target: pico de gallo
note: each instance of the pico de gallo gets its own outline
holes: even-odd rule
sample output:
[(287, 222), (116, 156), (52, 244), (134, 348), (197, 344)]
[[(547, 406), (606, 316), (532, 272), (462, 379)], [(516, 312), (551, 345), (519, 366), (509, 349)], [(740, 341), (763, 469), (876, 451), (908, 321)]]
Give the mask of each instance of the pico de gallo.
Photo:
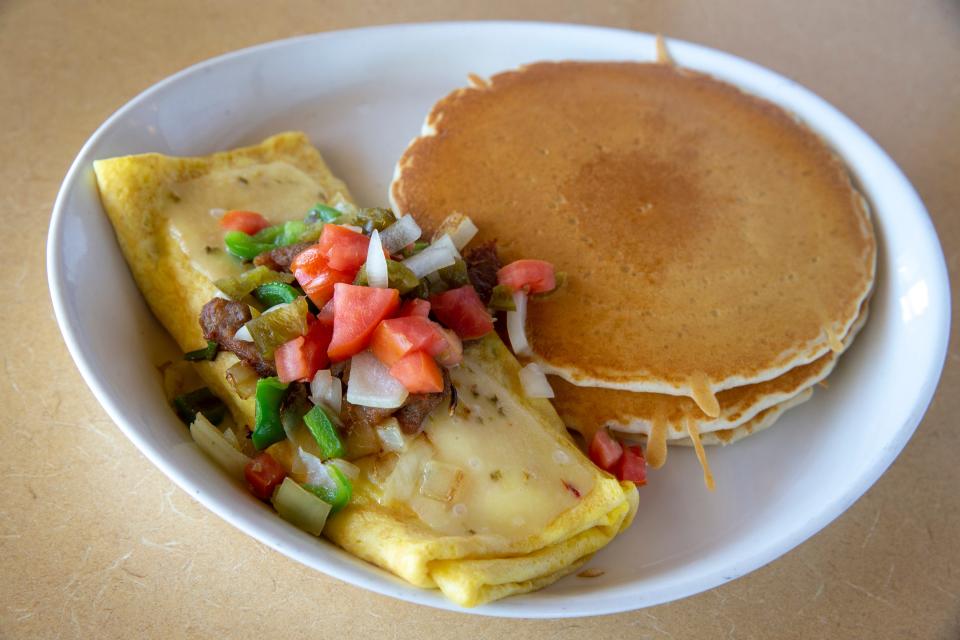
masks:
[[(239, 433), (214, 427), (226, 417), (225, 404), (205, 387), (174, 398), (174, 406), (200, 447), (221, 464), (244, 478), (253, 496), (272, 501), (279, 514), (305, 529), (319, 534), (328, 515), (348, 505), (359, 470), (351, 461), (390, 448), (390, 440), (418, 434), (428, 414), (444, 402), (457, 403), (448, 371), (463, 359), (463, 344), (494, 331), (497, 311), (506, 311), (508, 336), (518, 356), (530, 352), (525, 332), (527, 299), (552, 292), (564, 279), (548, 261), (525, 259), (502, 265), (494, 242), (467, 248), (479, 230), (466, 215), (452, 214), (429, 237), (411, 215), (397, 216), (387, 208), (358, 208), (340, 199), (335, 205), (318, 204), (301, 220), (274, 225), (258, 212), (235, 210), (220, 213), (226, 251), (248, 267), (238, 275), (214, 282), (220, 292), (203, 306), (199, 320), (207, 345), (183, 355), (188, 361), (214, 360), (220, 351), (230, 351), (240, 360), (225, 375), (239, 398), (255, 400), (255, 424)], [(622, 479), (644, 483), (645, 468), (639, 447), (623, 448), (605, 432), (589, 446), (593, 462)], [(521, 383), (529, 396), (553, 397), (545, 374), (532, 362), (521, 369)]]

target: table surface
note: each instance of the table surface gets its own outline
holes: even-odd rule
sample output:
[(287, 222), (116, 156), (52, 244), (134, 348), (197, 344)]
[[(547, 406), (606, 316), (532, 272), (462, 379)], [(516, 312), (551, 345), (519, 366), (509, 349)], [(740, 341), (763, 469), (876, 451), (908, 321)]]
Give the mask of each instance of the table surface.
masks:
[(5, 482), (0, 501), (0, 637), (303, 637), (320, 635), (473, 638), (573, 638), (589, 634), (595, 638), (960, 638), (960, 466), (957, 462), (960, 359), (953, 342), (939, 390), (924, 421), (898, 460), (863, 498), (825, 530), (780, 559), (746, 577), (689, 599), (640, 611), (595, 618), (548, 621), (513, 621), (437, 611), (371, 594), (309, 570), (261, 545), (202, 508), (158, 471), (124, 437), (93, 398), (70, 359), (55, 322), (44, 276), (45, 235), (59, 183), (83, 142), (110, 113), (151, 84), (188, 65), (234, 49), (294, 35), (372, 24), (457, 19), (522, 19), (600, 24), (665, 34), (729, 51), (796, 79), (850, 115), (893, 156), (919, 191), (937, 226), (953, 279), (960, 264), (960, 5), (955, 2), (767, 2), (763, 0), (594, 3), (518, 0), (483, 3), (347, 1), (253, 2), (105, 0), (84, 3), (18, 2), (0, 3), (0, 177), (5, 244), (0, 256), (0, 334), (12, 337), (2, 349), (0, 404), (8, 408), (0, 427), (0, 476)]

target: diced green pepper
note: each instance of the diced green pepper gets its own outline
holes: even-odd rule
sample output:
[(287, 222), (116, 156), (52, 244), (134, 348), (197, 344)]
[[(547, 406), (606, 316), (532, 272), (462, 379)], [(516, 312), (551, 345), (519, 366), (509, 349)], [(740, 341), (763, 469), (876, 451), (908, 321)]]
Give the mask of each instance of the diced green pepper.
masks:
[(321, 405), (316, 405), (302, 417), (304, 422), (319, 445), (322, 459), (326, 460), (332, 458), (345, 456), (345, 448), (337, 430), (325, 409)]
[(179, 418), (188, 425), (194, 421), (198, 412), (205, 416), (210, 422), (216, 425), (221, 423), (226, 414), (226, 405), (206, 387), (202, 388), (174, 397), (173, 406)]
[(277, 246), (286, 246), (294, 244), (300, 241), (301, 236), (307, 231), (307, 225), (305, 222), (296, 220), (286, 222), (281, 226), (282, 231), (274, 241)]
[(362, 227), (364, 234), (369, 235), (375, 230), (382, 231), (395, 222), (396, 222), (396, 217), (392, 210), (385, 208), (362, 208), (356, 218), (357, 225)]
[(281, 418), (281, 406), (289, 384), (282, 383), (276, 376), (258, 379), (255, 395), (255, 424), (251, 439), (256, 450), (263, 450), (286, 437)]
[(494, 310), (507, 311), (515, 311), (516, 307), (512, 296), (513, 290), (507, 286), (498, 284), (493, 288), (488, 306)]
[(323, 223), (316, 223), (314, 224), (308, 224), (304, 232), (299, 236), (298, 242), (308, 242), (312, 243), (318, 241), (322, 233), (324, 225)]
[[(399, 262), (387, 259), (388, 277), (388, 286), (398, 290), (400, 295), (404, 295), (417, 288), (420, 282), (412, 271), (406, 266)], [(368, 281), (364, 265), (358, 272), (353, 284), (359, 286), (368, 286)]]
[(248, 321), (246, 325), (261, 355), (265, 358), (272, 358), (276, 348), (307, 333), (307, 316), (308, 306), (305, 298), (299, 296), (293, 302)]
[(352, 483), (340, 469), (330, 463), (324, 466), (329, 472), (333, 486), (314, 485), (306, 484), (304, 488), (313, 493), (325, 502), (331, 505), (331, 513), (335, 513), (344, 507), (350, 502), (352, 495)]
[(320, 221), (325, 223), (332, 222), (342, 216), (340, 211), (330, 206), (318, 202), (308, 213), (305, 219), (306, 222), (313, 223)]
[(261, 230), (252, 236), (254, 239), (260, 242), (273, 244), (282, 233), (283, 231), (283, 225), (272, 225)]
[(280, 304), (293, 302), (301, 295), (298, 290), (286, 283), (277, 281), (278, 282), (269, 282), (258, 287), (254, 292), (255, 297), (268, 308)]
[(218, 343), (215, 341), (207, 341), (207, 346), (203, 348), (191, 351), (184, 354), (184, 360), (191, 361), (210, 361), (215, 359), (219, 349)]
[(458, 288), (470, 284), (467, 266), (464, 260), (457, 258), (454, 264), (440, 269), (438, 274), (445, 284), (450, 288)]
[(271, 282), (291, 283), (295, 278), (289, 273), (274, 271), (265, 266), (258, 266), (243, 272), (236, 276), (218, 279), (214, 284), (227, 295), (236, 300), (241, 299), (262, 285)]
[(231, 230), (226, 233), (224, 239), (226, 249), (233, 255), (244, 260), (251, 260), (263, 252), (268, 251), (274, 248), (272, 241), (262, 241), (241, 231)]
[(328, 516), (331, 510), (331, 505), (302, 487), (289, 477), (286, 477), (274, 494), (271, 500), (274, 507), (280, 516), (297, 527), (316, 536), (321, 534)]

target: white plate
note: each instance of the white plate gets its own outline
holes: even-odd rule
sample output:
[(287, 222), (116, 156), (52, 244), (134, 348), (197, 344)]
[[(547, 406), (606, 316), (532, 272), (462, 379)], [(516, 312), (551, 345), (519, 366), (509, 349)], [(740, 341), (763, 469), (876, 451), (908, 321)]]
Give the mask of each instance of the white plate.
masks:
[[(254, 142), (285, 129), (304, 129), (363, 204), (384, 204), (393, 166), (434, 101), (465, 82), (468, 71), (487, 75), (528, 62), (553, 59), (652, 60), (655, 42), (650, 35), (599, 28), (528, 23), (455, 23), (381, 27), (316, 35), (259, 46), (198, 64), (152, 87), (118, 111), (86, 143), (66, 177), (54, 209), (48, 244), (48, 274), (56, 315), (70, 351), (88, 385), (116, 423), (141, 451), (177, 484), (218, 515), (281, 553), (342, 580), (397, 598), (454, 610), (437, 592), (416, 589), (292, 527), (231, 482), (194, 448), (186, 431), (166, 406), (153, 366), (151, 344), (164, 336), (137, 292), (99, 203), (91, 170), (93, 159), (151, 151), (177, 155), (197, 155)], [(836, 518), (872, 485), (908, 441), (931, 399), (944, 359), (949, 327), (949, 292), (945, 265), (935, 232), (917, 194), (889, 157), (856, 125), (818, 97), (789, 80), (744, 60), (696, 45), (673, 41), (669, 49), (681, 65), (705, 71), (786, 107), (810, 125), (842, 155), (873, 206), (880, 243), (879, 278), (870, 321), (831, 379), (831, 386), (781, 420), (776, 427), (732, 447), (709, 452), (718, 487), (713, 495), (704, 490), (698, 465), (691, 451), (674, 450), (665, 469), (652, 473), (633, 527), (590, 561), (605, 574), (593, 579), (570, 577), (542, 591), (477, 608), (474, 613), (520, 617), (558, 617), (610, 613), (653, 605), (697, 593), (738, 577), (782, 555)]]

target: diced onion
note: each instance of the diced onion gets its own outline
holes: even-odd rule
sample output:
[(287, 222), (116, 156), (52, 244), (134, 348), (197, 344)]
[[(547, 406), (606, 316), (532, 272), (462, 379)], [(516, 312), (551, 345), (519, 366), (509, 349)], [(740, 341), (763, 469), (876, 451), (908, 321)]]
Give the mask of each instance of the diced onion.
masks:
[(343, 224), (339, 226), (341, 226), (345, 228), (355, 232), (356, 233), (363, 233), (363, 228), (355, 225), (347, 224)]
[(349, 480), (354, 481), (360, 476), (360, 468), (344, 459), (339, 458), (335, 458), (328, 461), (326, 464), (336, 466)]
[(375, 356), (370, 351), (365, 351), (351, 357), (350, 378), (347, 388), (347, 401), (355, 405), (379, 408), (399, 408), (407, 398), (409, 392), (397, 379), (390, 375), (388, 368)]
[(453, 243), (458, 250), (462, 250), (478, 233), (478, 229), (468, 216), (458, 213), (453, 213), (446, 218), (440, 225), (440, 231), (449, 235)]
[(299, 528), (317, 536), (321, 534), (332, 506), (299, 485), (287, 476), (272, 498), (272, 502), (279, 515)]
[(534, 363), (529, 363), (520, 370), (519, 377), (522, 386), (526, 395), (532, 398), (554, 398), (554, 393), (546, 376), (540, 367)]
[(445, 233), (431, 243), (430, 248), (443, 249), (447, 249), (451, 251), (458, 260), (461, 256), (458, 248), (452, 239), (449, 234)]
[(234, 339), (249, 342), (253, 342), (253, 337), (245, 323), (234, 335)]
[(460, 468), (453, 465), (431, 459), (423, 468), (419, 490), (420, 495), (439, 501), (448, 502), (452, 500), (462, 482), (464, 474)]
[(194, 421), (190, 426), (190, 434), (197, 446), (209, 457), (232, 476), (242, 480), (244, 476), (244, 469), (250, 459), (238, 451), (224, 438), (223, 434), (204, 417), (202, 413), (198, 412)]
[(431, 245), (419, 253), (404, 260), (403, 264), (411, 270), (417, 278), (422, 278), (443, 268), (454, 264), (459, 256), (448, 236), (443, 236), (450, 242), (449, 246)]
[(258, 375), (255, 370), (244, 362), (240, 361), (228, 368), (225, 374), (226, 379), (230, 382), (237, 394), (242, 399), (246, 399), (250, 397), (255, 393), (257, 380), (259, 379)]
[(383, 247), (391, 254), (397, 253), (402, 249), (419, 239), (422, 234), (422, 230), (411, 215), (405, 215), (391, 225), (386, 228), (381, 235), (381, 240)]
[(387, 262), (384, 254), (379, 232), (375, 228), (370, 237), (365, 267), (367, 277), (368, 285), (375, 288), (387, 288), (389, 284)]
[(342, 409), (342, 383), (340, 379), (332, 375), (329, 369), (324, 369), (317, 372), (311, 382), (311, 400), (316, 404), (322, 404), (329, 408), (339, 415)]
[(431, 444), (422, 436), (417, 436), (409, 444), (406, 450), (400, 455), (388, 477), (383, 484), (382, 500), (386, 505), (395, 502), (407, 502), (417, 492), (419, 477), (425, 465), (434, 456), (434, 450)]
[(211, 208), (208, 213), (213, 217), (218, 219), (223, 217), (228, 210), (221, 208)]
[(519, 356), (526, 356), (532, 353), (526, 334), (527, 300), (527, 294), (522, 291), (515, 291), (513, 294), (513, 299), (516, 310), (507, 312), (507, 325), (508, 335), (511, 345), (515, 354)]
[(325, 487), (329, 489), (337, 489), (336, 481), (331, 477), (330, 472), (320, 458), (300, 448), (298, 451), (298, 457), (305, 470), (306, 484)]
[(382, 447), (385, 451), (398, 453), (402, 451), (406, 448), (408, 441), (398, 422), (395, 418), (391, 418), (376, 427), (377, 435)]
[(240, 444), (232, 428), (226, 427), (222, 433), (223, 438), (235, 449), (239, 452), (241, 449)]

